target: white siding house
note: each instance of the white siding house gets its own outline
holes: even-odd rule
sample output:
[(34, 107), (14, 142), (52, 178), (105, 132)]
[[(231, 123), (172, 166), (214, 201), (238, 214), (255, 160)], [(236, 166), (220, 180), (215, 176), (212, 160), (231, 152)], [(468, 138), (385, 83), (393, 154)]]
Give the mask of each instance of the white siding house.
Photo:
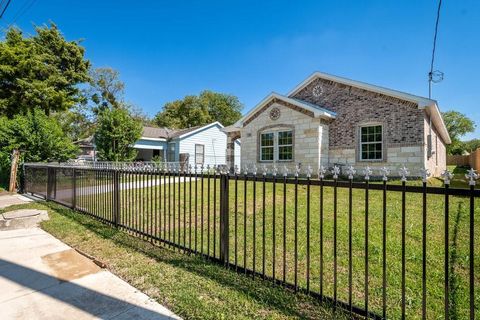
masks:
[[(226, 134), (222, 131), (223, 127), (218, 121), (180, 135), (174, 139), (179, 149), (179, 154), (188, 155), (188, 161), (190, 165), (199, 165), (203, 164), (204, 166), (211, 165), (226, 165), (226, 152), (227, 138)], [(240, 166), (240, 142), (237, 140), (235, 147), (236, 164)]]

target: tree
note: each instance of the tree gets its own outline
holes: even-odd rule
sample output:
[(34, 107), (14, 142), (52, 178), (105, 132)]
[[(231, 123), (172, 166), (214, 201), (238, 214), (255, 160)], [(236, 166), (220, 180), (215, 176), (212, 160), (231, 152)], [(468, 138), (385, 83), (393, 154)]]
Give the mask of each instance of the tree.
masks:
[(99, 113), (97, 120), (97, 127), (94, 136), (96, 146), (99, 158), (106, 161), (131, 161), (136, 157), (137, 151), (131, 147), (141, 136), (142, 130), (141, 122), (137, 119), (133, 118), (127, 108), (106, 108)]
[(461, 154), (463, 150), (462, 145), (460, 138), (467, 133), (475, 131), (475, 125), (474, 121), (470, 119), (465, 115), (459, 112), (455, 111), (448, 111), (443, 113), (442, 113), (444, 121), (450, 136), (452, 143), (446, 147), (449, 154)]
[(200, 93), (200, 96), (191, 95), (187, 96), (183, 99), (167, 103), (159, 113), (155, 116), (154, 120), (157, 125), (166, 127), (179, 129), (202, 125), (217, 121), (227, 126), (232, 124), (241, 118), (241, 111), (243, 107), (236, 96), (214, 92), (206, 90)]
[(56, 25), (51, 22), (50, 26), (37, 27), (35, 36), (25, 37), (19, 29), (12, 27), (6, 33), (5, 40), (0, 43), (0, 114), (11, 118), (18, 114), (26, 115), (30, 111), (36, 108), (43, 110), (47, 115), (55, 111), (65, 111), (85, 99), (78, 85), (85, 83), (89, 80), (88, 70), (91, 63), (84, 58), (84, 48), (80, 46), (78, 41), (66, 41)]
[(97, 68), (90, 73), (91, 80), (88, 94), (90, 99), (95, 104), (92, 108), (93, 112), (96, 114), (107, 108), (118, 108), (124, 106), (124, 96), (125, 84), (120, 79), (120, 75), (118, 71), (107, 67), (105, 68)]
[(473, 140), (463, 142), (464, 146), (464, 150), (470, 153), (480, 148), (480, 139), (471, 139)]
[(17, 114), (11, 120), (5, 116), (0, 117), (0, 174), (2, 177), (1, 181), (7, 181), (8, 173), (10, 169), (10, 157), (14, 149), (20, 149), (21, 161), (32, 162), (55, 161), (65, 161), (75, 157), (79, 150), (65, 134), (60, 125), (55, 118), (48, 117), (43, 110), (35, 109), (24, 115)]

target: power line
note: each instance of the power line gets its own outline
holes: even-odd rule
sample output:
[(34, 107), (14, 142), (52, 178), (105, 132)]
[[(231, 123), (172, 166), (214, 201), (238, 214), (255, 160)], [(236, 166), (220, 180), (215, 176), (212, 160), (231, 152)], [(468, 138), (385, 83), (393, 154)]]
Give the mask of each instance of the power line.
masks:
[(443, 79), (443, 72), (437, 70), (435, 71), (433, 70), (434, 66), (434, 62), (436, 47), (437, 36), (438, 32), (438, 28), (440, 15), (442, 0), (439, 0), (436, 19), (434, 36), (433, 43), (432, 56), (431, 60), (430, 71), (428, 75), (429, 79), (429, 98), (431, 98), (432, 84), (432, 83), (436, 83), (442, 81)]
[(2, 18), (9, 5), (11, 1), (12, 0), (7, 0), (7, 2), (4, 8), (0, 14), (0, 19)]
[(11, 26), (22, 16), (31, 8), (36, 1), (37, 0), (30, 0), (30, 2), (26, 1), (25, 1), (23, 5), (18, 11), (10, 23), (9, 22), (9, 27)]

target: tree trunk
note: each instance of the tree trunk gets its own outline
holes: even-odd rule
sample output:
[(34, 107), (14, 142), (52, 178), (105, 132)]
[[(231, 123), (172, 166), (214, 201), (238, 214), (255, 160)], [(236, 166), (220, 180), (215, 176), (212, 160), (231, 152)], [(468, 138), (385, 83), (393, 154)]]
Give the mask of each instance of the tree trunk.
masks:
[(20, 155), (19, 151), (20, 150), (14, 149), (12, 153), (11, 169), (10, 180), (9, 188), (9, 192), (15, 192), (16, 190), (16, 182), (18, 166), (19, 159), (19, 155)]

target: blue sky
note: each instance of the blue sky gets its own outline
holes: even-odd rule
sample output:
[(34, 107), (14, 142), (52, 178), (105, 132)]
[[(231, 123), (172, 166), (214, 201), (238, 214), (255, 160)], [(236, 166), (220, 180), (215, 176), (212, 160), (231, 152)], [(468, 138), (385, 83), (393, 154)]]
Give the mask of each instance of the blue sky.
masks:
[[(82, 39), (88, 57), (95, 67), (109, 66), (118, 70), (126, 86), (127, 100), (142, 108), (148, 115), (154, 115), (166, 102), (207, 89), (237, 95), (247, 111), (272, 91), (285, 94), (314, 71), (321, 71), (424, 96), (428, 95), (427, 75), (430, 59), (437, 1), (418, 0), (414, 1), (195, 1), (107, 1), (13, 0), (0, 25), (4, 28), (12, 22), (30, 34), (33, 24), (42, 25), (50, 20), (55, 22), (69, 40)], [(442, 111), (453, 109), (466, 114), (478, 123), (477, 131), (464, 138), (480, 138), (480, 43), (478, 36), (480, 29), (480, 1), (474, 0), (444, 1), (440, 23), (436, 61), (436, 68), (446, 73), (444, 81), (434, 85), (433, 98), (437, 99)]]

